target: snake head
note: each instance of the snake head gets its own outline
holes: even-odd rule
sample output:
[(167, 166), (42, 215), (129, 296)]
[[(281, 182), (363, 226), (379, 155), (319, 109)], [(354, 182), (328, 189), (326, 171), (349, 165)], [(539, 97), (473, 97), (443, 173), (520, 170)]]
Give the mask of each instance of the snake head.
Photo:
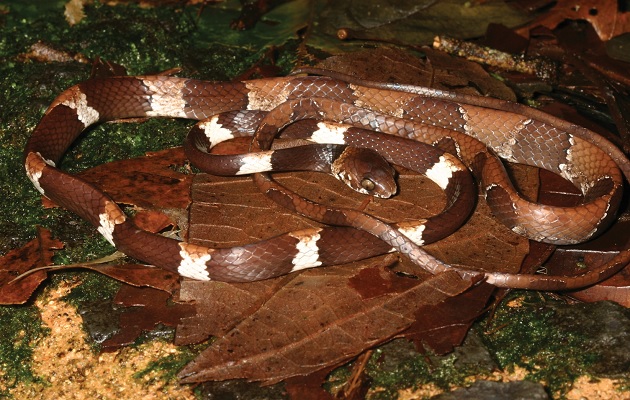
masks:
[(395, 170), (386, 159), (374, 150), (354, 147), (347, 147), (343, 152), (333, 163), (331, 170), (334, 176), (341, 181), (357, 192), (383, 198), (388, 198), (394, 195), (397, 190), (397, 185), (395, 179)]

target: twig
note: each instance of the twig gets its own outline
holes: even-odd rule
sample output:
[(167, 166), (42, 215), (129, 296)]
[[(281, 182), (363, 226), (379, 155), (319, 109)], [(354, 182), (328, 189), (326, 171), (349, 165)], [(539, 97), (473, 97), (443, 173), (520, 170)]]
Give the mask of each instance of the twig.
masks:
[(544, 80), (553, 80), (557, 77), (558, 66), (555, 62), (541, 57), (527, 57), (523, 55), (516, 55), (502, 52), (492, 48), (452, 38), (440, 36), (434, 38), (433, 48), (451, 54), (462, 57), (475, 62), (496, 67), (510, 71), (515, 71), (532, 75)]

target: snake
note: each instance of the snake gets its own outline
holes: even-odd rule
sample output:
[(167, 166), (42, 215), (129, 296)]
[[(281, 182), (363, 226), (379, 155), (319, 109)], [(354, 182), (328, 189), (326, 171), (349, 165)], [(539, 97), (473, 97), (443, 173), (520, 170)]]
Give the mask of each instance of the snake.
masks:
[[(293, 76), (234, 82), (214, 82), (166, 76), (126, 76), (87, 80), (62, 92), (46, 111), (25, 145), (24, 162), (27, 176), (40, 193), (94, 225), (110, 243), (129, 256), (193, 279), (244, 282), (270, 278), (308, 268), (345, 263), (396, 250), (433, 274), (455, 268), (464, 277), (482, 279), (499, 287), (544, 290), (568, 290), (591, 285), (616, 273), (630, 261), (630, 250), (625, 249), (608, 262), (577, 276), (556, 276), (474, 271), (451, 267), (420, 248), (426, 241), (423, 233), (439, 231), (436, 237), (445, 235), (441, 225), (420, 221), (398, 227), (352, 210), (339, 210), (312, 203), (272, 182), (268, 172), (254, 172), (254, 181), (270, 197), (286, 207), (340, 227), (305, 229), (248, 245), (220, 249), (208, 248), (139, 229), (110, 197), (95, 186), (56, 167), (70, 145), (88, 127), (101, 121), (140, 117), (171, 117), (204, 121), (187, 140), (188, 155), (200, 150), (201, 134), (209, 130), (229, 138), (239, 134), (220, 118), (230, 112), (232, 121), (241, 121), (254, 114), (257, 152), (241, 157), (241, 168), (252, 160), (269, 162), (278, 151), (269, 149), (276, 133), (291, 122), (307, 118), (323, 119), (314, 135), (344, 146), (349, 136), (361, 143), (367, 129), (398, 139), (384, 158), (403, 153), (412, 147), (409, 141), (426, 143), (439, 148), (424, 172), (447, 192), (446, 218), (438, 217), (435, 221), (467, 218), (470, 200), (460, 201), (467, 191), (458, 189), (467, 178), (452, 153), (474, 174), (494, 215), (515, 232), (535, 240), (556, 244), (571, 244), (589, 240), (605, 230), (614, 220), (623, 192), (623, 177), (630, 178), (630, 162), (616, 146), (590, 130), (516, 103), (408, 85), (376, 83), (343, 76)], [(531, 202), (521, 197), (511, 183), (499, 158), (550, 170), (572, 182), (584, 195), (583, 203), (574, 207), (558, 207)], [(358, 186), (371, 188), (374, 180), (361, 178)]]

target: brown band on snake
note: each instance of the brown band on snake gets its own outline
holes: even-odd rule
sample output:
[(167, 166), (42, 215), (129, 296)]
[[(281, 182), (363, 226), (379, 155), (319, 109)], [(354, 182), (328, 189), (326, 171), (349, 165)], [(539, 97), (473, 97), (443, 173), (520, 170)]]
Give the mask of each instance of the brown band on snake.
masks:
[[(214, 83), (167, 77), (122, 77), (89, 81), (68, 89), (55, 100), (32, 135), (25, 149), (25, 167), (30, 178), (38, 189), (57, 203), (75, 212), (95, 225), (105, 237), (129, 255), (196, 279), (247, 280), (263, 279), (311, 266), (326, 265), (318, 260), (323, 254), (332, 255), (331, 251), (320, 249), (322, 243), (333, 244), (327, 229), (310, 231), (296, 237), (289, 235), (265, 242), (267, 252), (253, 251), (247, 246), (229, 249), (210, 249), (169, 239), (140, 230), (127, 218), (113, 201), (93, 186), (54, 167), (65, 151), (84, 128), (96, 122), (114, 118), (160, 116), (200, 119), (223, 112), (241, 109), (269, 110), (291, 98), (310, 97), (324, 97), (336, 101), (341, 113), (349, 106), (361, 105), (373, 109), (348, 117), (348, 122), (362, 123), (374, 110), (390, 112), (396, 116), (426, 116), (431, 123), (455, 127), (464, 120), (463, 130), (484, 141), (488, 130), (480, 125), (494, 126), (503, 137), (495, 151), (518, 160), (520, 149), (538, 149), (549, 140), (559, 152), (552, 167), (582, 188), (604, 225), (612, 218), (616, 201), (620, 194), (621, 180), (617, 169), (605, 153), (611, 153), (628, 178), (630, 169), (624, 155), (593, 133), (567, 123), (541, 117), (539, 112), (529, 114), (510, 104), (504, 113), (522, 115), (524, 119), (491, 110), (478, 110), (488, 98), (475, 99), (466, 104), (464, 96), (441, 93), (423, 104), (419, 96), (402, 92), (349, 85), (341, 81), (324, 78), (279, 78), (236, 83)], [(490, 274), (488, 279), (499, 286), (559, 290), (589, 285), (613, 273), (630, 260), (630, 251), (626, 250), (604, 267), (576, 278), (517, 276), (506, 274)], [(376, 116), (376, 120), (388, 127), (387, 132), (415, 136), (408, 132), (409, 123), (397, 117)], [(482, 161), (481, 177), (497, 173), (486, 161)], [(500, 183), (487, 185), (486, 192), (491, 193), (508, 189)], [(585, 232), (591, 236), (596, 230), (595, 226), (576, 234), (568, 224), (566, 229), (575, 237)], [(475, 150), (471, 160), (463, 160), (474, 168), (480, 153)], [(612, 201), (608, 204), (600, 204), (597, 195), (601, 193)], [(543, 133), (529, 136), (519, 134), (531, 128)], [(429, 107), (418, 113), (411, 106)], [(566, 209), (567, 215), (575, 217), (581, 215)], [(504, 117), (503, 128), (496, 123)], [(584, 163), (583, 156), (593, 161)], [(241, 263), (247, 263), (249, 269), (243, 268)]]

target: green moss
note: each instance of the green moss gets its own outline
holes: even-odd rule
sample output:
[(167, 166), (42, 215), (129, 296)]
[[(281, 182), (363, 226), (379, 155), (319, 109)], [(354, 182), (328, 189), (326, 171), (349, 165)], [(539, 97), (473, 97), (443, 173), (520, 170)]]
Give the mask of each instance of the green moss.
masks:
[[(39, 195), (23, 172), (22, 159), (22, 151), (29, 133), (31, 132), (44, 109), (58, 91), (65, 86), (62, 73), (53, 78), (55, 68), (28, 63), (19, 69), (0, 66), (0, 95), (3, 99), (3, 105), (0, 110), (0, 170), (3, 178), (0, 182), (0, 194), (4, 200), (0, 204), (0, 211), (5, 217), (0, 222), (0, 253), (20, 246), (35, 235), (35, 225), (42, 223), (47, 212), (42, 209)], [(50, 84), (56, 80), (58, 84)]]
[(53, 280), (55, 282), (62, 280), (70, 280), (79, 279), (81, 284), (73, 288), (70, 293), (63, 297), (63, 300), (77, 307), (86, 303), (101, 302), (113, 299), (121, 285), (118, 281), (96, 272), (88, 271), (83, 271), (80, 273), (72, 272), (56, 274)]
[(630, 378), (626, 377), (619, 380), (617, 390), (619, 393), (623, 393), (630, 392)]
[[(604, 303), (584, 305), (581, 311), (549, 295), (531, 292), (515, 291), (498, 307), (495, 313), (476, 323), (474, 330), (486, 333), (480, 337), (501, 371), (512, 371), (517, 366), (529, 371), (526, 379), (544, 383), (548, 391), (558, 398), (563, 398), (571, 388), (574, 381), (581, 376), (601, 376), (602, 369), (622, 381), (621, 385), (627, 385), (622, 358), (611, 366), (600, 363), (606, 359), (602, 349), (605, 343), (614, 343), (624, 347), (623, 336), (607, 335), (603, 315), (610, 315), (623, 326), (623, 308)], [(372, 382), (371, 387), (377, 389), (370, 393), (373, 399), (395, 399), (399, 390), (420, 387), (426, 384), (432, 384), (444, 390), (467, 385), (469, 377), (482, 380), (490, 371), (487, 366), (465, 363), (456, 363), (457, 357), (454, 353), (441, 357), (415, 353), (412, 346), (402, 340), (397, 340), (375, 350), (366, 370)], [(328, 389), (334, 391), (335, 381), (347, 377), (349, 367), (344, 367), (330, 375)], [(593, 315), (598, 315), (599, 323), (587, 324), (580, 319)], [(615, 317), (613, 312), (618, 309), (621, 316)]]
[(156, 373), (156, 376), (151, 378), (150, 383), (156, 380), (158, 380), (166, 383), (177, 380), (177, 374), (183, 367), (199, 355), (199, 353), (208, 347), (208, 342), (197, 345), (185, 346), (178, 347), (178, 351), (176, 353), (170, 354), (157, 360), (152, 361), (143, 369), (137, 372), (132, 376), (136, 379), (142, 379), (150, 373)]
[(194, 9), (162, 7), (150, 8), (142, 8), (132, 5), (105, 6), (95, 1), (93, 5), (86, 7), (86, 17), (70, 31), (65, 46), (68, 38), (72, 44), (70, 49), (82, 53), (90, 58), (99, 57), (106, 60), (111, 60), (124, 66), (130, 74), (143, 74), (162, 71), (179, 65), (182, 52), (187, 51), (186, 46), (189, 42), (188, 38), (195, 28), (194, 19)]
[[(4, 100), (0, 112), (0, 171), (5, 178), (0, 183), (0, 194), (3, 199), (0, 210), (6, 217), (0, 223), (0, 253), (20, 246), (35, 236), (35, 225), (42, 224), (52, 228), (49, 217), (57, 212), (43, 210), (40, 205), (40, 197), (22, 172), (21, 153), (28, 136), (53, 98), (66, 88), (89, 77), (92, 66), (75, 62), (65, 63), (42, 63), (21, 60), (18, 55), (28, 52), (31, 45), (41, 40), (59, 50), (80, 53), (88, 57), (98, 57), (124, 66), (130, 74), (145, 74), (181, 66), (183, 75), (204, 78), (227, 79), (242, 72), (262, 57), (265, 41), (254, 47), (250, 42), (256, 38), (256, 34), (250, 32), (244, 42), (230, 44), (216, 38), (226, 39), (225, 34), (219, 35), (217, 25), (208, 24), (198, 18), (196, 7), (171, 7), (141, 8), (134, 5), (104, 6), (97, 2), (86, 7), (86, 18), (71, 28), (63, 18), (64, 1), (35, 1), (28, 4), (11, 0), (7, 6), (9, 13), (0, 16), (3, 33), (0, 37), (0, 94)], [(75, 147), (62, 164), (73, 172), (112, 160), (141, 155), (146, 151), (157, 150), (180, 144), (190, 123), (179, 121), (154, 120), (143, 124), (109, 124), (96, 127)], [(238, 1), (225, 9), (209, 9), (203, 15), (228, 14), (238, 15)], [(287, 69), (293, 59), (285, 53), (278, 62)], [(225, 32), (229, 18), (224, 18), (220, 25)], [(215, 32), (213, 37), (207, 37), (208, 29)]]
[[(257, 57), (255, 52), (240, 45), (212, 43), (209, 48), (201, 48), (195, 33), (198, 28), (196, 17), (197, 8), (162, 7), (145, 9), (133, 5), (112, 7), (95, 4), (86, 8), (86, 18), (76, 26), (70, 27), (63, 18), (63, 1), (55, 2), (36, 2), (26, 5), (21, 2), (10, 2), (8, 14), (1, 16), (3, 32), (0, 40), (0, 94), (4, 100), (0, 112), (0, 172), (5, 177), (0, 184), (0, 194), (4, 198), (0, 210), (6, 217), (0, 223), (0, 253), (21, 245), (35, 235), (34, 225), (43, 223), (48, 214), (39, 205), (40, 198), (22, 172), (21, 152), (28, 136), (52, 99), (66, 88), (89, 77), (91, 66), (74, 62), (68, 63), (40, 63), (20, 60), (17, 55), (27, 52), (31, 45), (41, 40), (60, 50), (79, 52), (89, 57), (99, 57), (122, 65), (132, 74), (152, 73), (175, 67), (182, 67), (185, 75), (225, 79), (244, 71)], [(159, 120), (141, 124), (102, 125), (94, 129), (62, 163), (75, 171), (111, 160), (141, 155), (146, 151), (155, 150), (179, 144), (187, 129), (188, 122)]]
[(382, 394), (389, 396), (393, 395), (398, 389), (415, 386), (428, 382), (430, 376), (428, 365), (421, 355), (405, 360), (392, 369), (386, 369), (384, 370), (379, 368), (379, 358), (387, 356), (387, 347), (381, 347), (374, 352), (370, 365), (371, 369), (370, 376), (373, 380), (376, 387), (386, 389)]
[(78, 141), (62, 162), (61, 167), (70, 172), (79, 172), (93, 166), (104, 164), (112, 161), (142, 156), (148, 152), (161, 150), (171, 147), (180, 146), (192, 123), (191, 121), (152, 118), (140, 123), (118, 123), (102, 124), (89, 131), (87, 135)]
[(380, 347), (375, 350), (367, 366), (367, 373), (372, 381), (372, 388), (379, 388), (371, 394), (371, 399), (395, 399), (399, 390), (409, 388), (417, 388), (430, 383), (442, 389), (447, 390), (455, 386), (463, 385), (467, 376), (483, 373), (482, 369), (478, 369), (471, 367), (457, 367), (455, 363), (457, 359), (453, 354), (442, 357), (420, 354), (415, 351), (410, 343), (400, 340)]
[[(76, 63), (43, 63), (20, 60), (19, 54), (28, 52), (31, 45), (41, 40), (60, 50), (81, 53), (89, 57), (98, 57), (123, 65), (130, 74), (152, 73), (175, 67), (183, 67), (185, 74), (225, 79), (242, 71), (251, 62), (252, 50), (226, 44), (215, 44), (210, 51), (196, 48), (192, 41), (197, 8), (161, 8), (146, 9), (135, 6), (108, 7), (97, 4), (86, 8), (86, 18), (75, 27), (70, 27), (63, 18), (63, 1), (47, 2), (11, 2), (8, 7), (9, 13), (0, 16), (3, 33), (0, 37), (0, 95), (3, 99), (0, 116), (0, 172), (4, 178), (0, 182), (0, 211), (5, 216), (0, 223), (0, 254), (18, 247), (35, 236), (35, 225), (42, 225), (52, 230), (53, 234), (64, 242), (65, 248), (55, 254), (55, 263), (68, 264), (94, 259), (110, 254), (113, 248), (95, 232), (94, 228), (71, 213), (60, 209), (42, 209), (41, 198), (23, 172), (22, 150), (30, 133), (51, 101), (66, 88), (90, 77), (91, 65)], [(116, 159), (123, 159), (180, 144), (190, 122), (161, 119), (139, 124), (104, 124), (90, 131), (69, 153), (62, 165), (72, 171), (78, 171)], [(0, 314), (4, 338), (11, 338), (1, 342), (2, 382), (3, 389), (17, 383), (37, 380), (30, 373), (29, 360), (33, 343), (44, 331), (35, 310), (27, 307), (3, 307)], [(81, 284), (72, 290), (65, 300), (76, 306), (90, 302), (111, 299), (121, 284), (97, 273), (80, 271), (53, 274), (51, 280), (53, 285), (63, 280), (80, 280)], [(210, 65), (203, 70), (199, 65)]]
[(339, 392), (351, 377), (351, 367), (353, 363), (349, 363), (333, 370), (327, 377), (322, 387), (329, 392), (335, 395)]
[(551, 392), (562, 394), (569, 390), (572, 383), (577, 377), (588, 373), (588, 368), (600, 357), (589, 350), (588, 340), (579, 329), (566, 330), (554, 323), (555, 310), (551, 306), (558, 302), (545, 294), (522, 292), (518, 292), (510, 297), (518, 306), (507, 306), (507, 301), (498, 309), (484, 338), (489, 348), (494, 354), (501, 368), (509, 370), (516, 366), (524, 368), (529, 372), (528, 380), (544, 381)]
[[(69, 221), (56, 218), (58, 211), (42, 209), (39, 196), (23, 173), (21, 153), (27, 138), (45, 109), (55, 96), (73, 84), (89, 77), (91, 66), (77, 63), (51, 63), (23, 62), (16, 59), (19, 53), (26, 52), (31, 44), (43, 39), (60, 49), (97, 52), (96, 47), (111, 48), (113, 42), (111, 37), (90, 27), (109, 22), (121, 25), (117, 28), (104, 31), (132, 36), (144, 32), (146, 36), (164, 41), (155, 47), (162, 49), (177, 49), (170, 41), (189, 33), (190, 26), (181, 21), (189, 18), (165, 9), (144, 10), (137, 7), (117, 8), (98, 6), (88, 8), (88, 16), (82, 25), (71, 30), (63, 19), (62, 2), (56, 7), (24, 8), (12, 5), (10, 14), (4, 16), (4, 30), (0, 44), (0, 94), (4, 100), (0, 113), (0, 172), (5, 178), (0, 183), (0, 193), (3, 199), (0, 210), (5, 217), (0, 222), (0, 253), (20, 246), (34, 237), (37, 223), (48, 227), (65, 242), (67, 238), (60, 234)], [(141, 155), (147, 150), (156, 150), (180, 143), (186, 129), (184, 123), (159, 121), (152, 124), (131, 126), (113, 125), (96, 129), (92, 139), (80, 144), (66, 160), (64, 165), (71, 164), (74, 171), (113, 159)], [(140, 62), (155, 57), (172, 67), (177, 65), (177, 61), (152, 52), (150, 55), (134, 56), (130, 66), (144, 72), (162, 69), (153, 63)], [(160, 27), (149, 29), (150, 21), (160, 17)], [(132, 43), (131, 37), (127, 42), (122, 36), (115, 43)], [(113, 20), (113, 10), (118, 10), (119, 16)], [(175, 135), (173, 126), (183, 127)], [(137, 25), (130, 23), (137, 18)]]
[(48, 331), (41, 323), (37, 309), (33, 306), (24, 306), (10, 307), (0, 306), (0, 334), (2, 338), (0, 342), (0, 384), (0, 397), (9, 396), (8, 390), (20, 383), (43, 383), (42, 379), (32, 374), (31, 363), (33, 351), (38, 342)]

